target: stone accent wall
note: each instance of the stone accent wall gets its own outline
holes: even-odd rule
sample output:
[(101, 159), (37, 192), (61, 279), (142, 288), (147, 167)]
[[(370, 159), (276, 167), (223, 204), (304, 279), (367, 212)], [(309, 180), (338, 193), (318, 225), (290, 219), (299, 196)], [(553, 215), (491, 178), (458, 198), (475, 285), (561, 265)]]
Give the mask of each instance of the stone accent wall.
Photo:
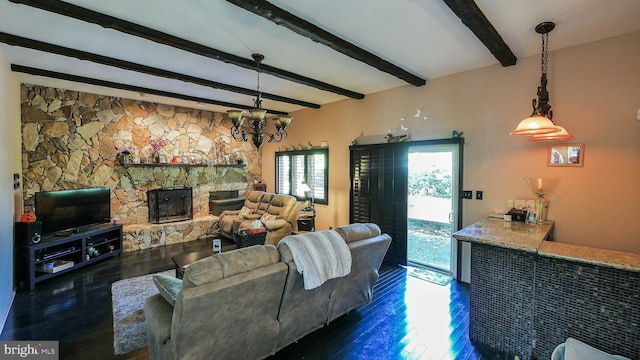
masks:
[[(208, 191), (236, 189), (242, 194), (247, 191), (254, 178), (261, 176), (261, 159), (258, 151), (251, 142), (236, 142), (230, 135), (231, 123), (226, 114), (172, 106), (39, 86), (23, 84), (21, 90), (23, 181), (25, 211), (33, 210), (34, 193), (44, 191), (108, 186), (112, 189), (111, 204), (112, 218), (127, 224), (148, 223), (148, 213), (146, 191), (150, 189), (183, 185), (193, 187), (194, 218), (208, 216)], [(151, 139), (165, 138), (165, 146), (159, 151), (169, 159), (174, 156), (196, 158), (198, 162), (220, 164), (242, 160), (245, 167), (204, 166), (200, 167), (170, 166), (124, 167), (119, 160), (118, 146), (135, 146), (141, 157), (152, 157), (154, 152), (150, 145)]]

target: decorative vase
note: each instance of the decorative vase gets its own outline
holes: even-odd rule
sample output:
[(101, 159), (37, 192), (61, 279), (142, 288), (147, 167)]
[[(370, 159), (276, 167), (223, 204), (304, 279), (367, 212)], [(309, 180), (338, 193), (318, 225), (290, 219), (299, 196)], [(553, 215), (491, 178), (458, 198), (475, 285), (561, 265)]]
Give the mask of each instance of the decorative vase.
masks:
[(130, 164), (131, 162), (131, 155), (127, 153), (123, 153), (123, 164)]
[(542, 212), (544, 204), (544, 194), (540, 193), (538, 193), (536, 198), (534, 210), (536, 215), (536, 221), (537, 223), (541, 223), (544, 219), (542, 217)]
[(153, 157), (153, 163), (160, 163), (160, 157), (158, 152), (154, 152)]
[(546, 193), (543, 192), (543, 178), (532, 179), (534, 178), (525, 178), (532, 192), (536, 195), (536, 199), (534, 205), (534, 209), (535, 218), (529, 218), (527, 222), (532, 223), (542, 223), (546, 218), (546, 208), (549, 202), (545, 201)]
[(547, 220), (547, 214), (549, 203), (549, 201), (545, 199), (545, 194), (541, 194), (543, 195), (538, 197), (536, 200), (535, 206), (536, 216), (537, 223), (541, 223)]

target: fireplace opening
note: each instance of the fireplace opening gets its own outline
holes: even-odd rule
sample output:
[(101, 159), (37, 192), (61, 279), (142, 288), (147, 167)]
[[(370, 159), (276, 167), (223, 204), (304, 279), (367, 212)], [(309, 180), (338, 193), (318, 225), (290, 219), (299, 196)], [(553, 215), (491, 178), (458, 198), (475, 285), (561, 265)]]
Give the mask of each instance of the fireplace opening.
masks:
[(149, 222), (157, 224), (177, 221), (190, 220), (193, 218), (192, 187), (175, 187), (173, 188), (164, 188), (151, 190), (147, 191), (148, 204), (149, 210)]

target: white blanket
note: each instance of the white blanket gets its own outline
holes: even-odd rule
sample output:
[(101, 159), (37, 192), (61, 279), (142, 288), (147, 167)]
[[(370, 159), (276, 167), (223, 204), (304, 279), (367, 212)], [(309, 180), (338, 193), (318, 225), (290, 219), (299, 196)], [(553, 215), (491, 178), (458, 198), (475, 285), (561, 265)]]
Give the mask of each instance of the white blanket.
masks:
[(611, 355), (576, 339), (572, 338), (568, 338), (565, 343), (559, 345), (554, 351), (552, 355), (552, 360), (558, 359), (569, 360), (624, 360), (622, 359), (631, 360), (627, 358), (617, 355)]
[(290, 249), (299, 273), (303, 275), (304, 289), (309, 290), (321, 286), (324, 282), (330, 279), (346, 276), (350, 273), (352, 262), (350, 249), (342, 237), (334, 230), (323, 231), (286, 237), (278, 243), (278, 247), (286, 244)]

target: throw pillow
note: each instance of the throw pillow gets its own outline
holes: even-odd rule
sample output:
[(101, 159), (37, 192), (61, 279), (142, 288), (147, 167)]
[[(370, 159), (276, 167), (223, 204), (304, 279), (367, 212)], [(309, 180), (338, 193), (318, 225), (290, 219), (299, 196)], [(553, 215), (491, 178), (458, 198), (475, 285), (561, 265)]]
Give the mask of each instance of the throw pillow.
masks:
[(260, 220), (263, 224), (264, 223), (267, 221), (272, 221), (277, 219), (278, 218), (274, 215), (268, 214), (269, 213), (265, 213), (261, 216)]
[(243, 206), (239, 213), (239, 216), (245, 218), (249, 217), (247, 216), (253, 213), (253, 210), (245, 206)]
[(174, 277), (162, 274), (154, 274), (152, 277), (154, 283), (162, 297), (170, 304), (174, 306), (179, 292), (182, 287), (182, 280)]

